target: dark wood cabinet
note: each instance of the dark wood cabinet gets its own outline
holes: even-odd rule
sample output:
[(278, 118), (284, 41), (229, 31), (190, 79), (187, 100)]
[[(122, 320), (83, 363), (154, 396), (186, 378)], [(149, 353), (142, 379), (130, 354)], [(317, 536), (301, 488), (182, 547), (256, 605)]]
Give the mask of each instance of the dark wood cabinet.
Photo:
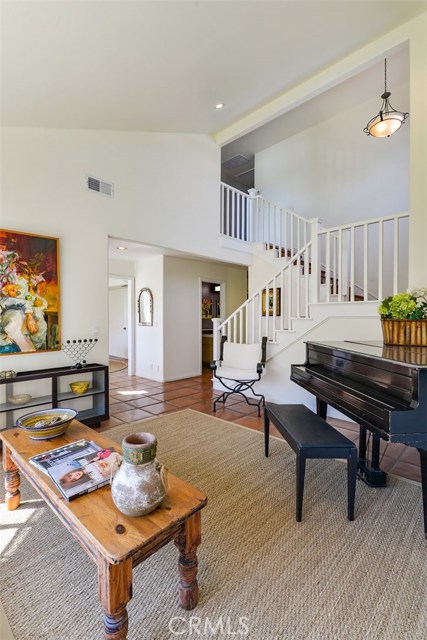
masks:
[(213, 359), (213, 335), (202, 335), (202, 364), (209, 365)]
[[(109, 418), (109, 375), (108, 366), (94, 363), (86, 365), (78, 369), (71, 367), (62, 367), (38, 370), (18, 372), (15, 377), (0, 379), (0, 428), (9, 428), (15, 425), (18, 416), (45, 408), (60, 407), (72, 408), (78, 411), (77, 419), (89, 426), (99, 426), (100, 422)], [(89, 384), (88, 390), (81, 394), (76, 394), (71, 391), (69, 383), (80, 380), (88, 380)], [(29, 393), (32, 398), (22, 404), (14, 404), (11, 400), (15, 396)]]

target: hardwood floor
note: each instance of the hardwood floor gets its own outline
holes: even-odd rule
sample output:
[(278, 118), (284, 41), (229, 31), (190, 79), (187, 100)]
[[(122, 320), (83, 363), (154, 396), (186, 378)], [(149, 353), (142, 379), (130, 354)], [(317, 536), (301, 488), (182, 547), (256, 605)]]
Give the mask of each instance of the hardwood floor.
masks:
[[(186, 408), (190, 408), (243, 426), (262, 431), (263, 427), (263, 419), (257, 417), (257, 409), (235, 398), (230, 398), (225, 406), (217, 405), (217, 412), (213, 414), (213, 398), (220, 394), (212, 389), (211, 374), (210, 369), (205, 369), (201, 376), (173, 382), (161, 383), (135, 376), (128, 376), (126, 370), (110, 373), (110, 419), (101, 424), (100, 431), (104, 431), (124, 423), (129, 423)], [(381, 468), (388, 473), (419, 482), (421, 481), (419, 455), (415, 448), (399, 444), (381, 442)], [(354, 442), (358, 442), (358, 425), (345, 421), (330, 419), (331, 423)], [(271, 435), (281, 436), (271, 424)]]

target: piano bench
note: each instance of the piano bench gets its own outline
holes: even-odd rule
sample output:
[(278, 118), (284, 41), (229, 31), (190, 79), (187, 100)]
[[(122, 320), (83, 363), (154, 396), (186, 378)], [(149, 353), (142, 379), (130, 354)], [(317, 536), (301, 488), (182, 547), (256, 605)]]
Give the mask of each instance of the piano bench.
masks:
[(264, 409), (264, 422), (265, 456), (269, 456), (269, 425), (271, 421), (296, 454), (296, 521), (300, 522), (302, 518), (302, 512), (306, 459), (316, 458), (321, 459), (347, 459), (348, 520), (353, 521), (354, 516), (357, 464), (357, 449), (355, 444), (331, 426), (322, 418), (301, 404), (276, 404), (267, 402)]

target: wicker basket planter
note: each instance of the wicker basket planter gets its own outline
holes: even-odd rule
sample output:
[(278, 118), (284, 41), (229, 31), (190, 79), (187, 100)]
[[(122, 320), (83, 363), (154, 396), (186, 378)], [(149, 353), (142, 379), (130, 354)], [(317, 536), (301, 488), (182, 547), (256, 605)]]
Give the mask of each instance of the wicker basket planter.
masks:
[(427, 319), (417, 320), (381, 319), (382, 330), (383, 334), (383, 341), (385, 345), (399, 345), (422, 346), (427, 346)]

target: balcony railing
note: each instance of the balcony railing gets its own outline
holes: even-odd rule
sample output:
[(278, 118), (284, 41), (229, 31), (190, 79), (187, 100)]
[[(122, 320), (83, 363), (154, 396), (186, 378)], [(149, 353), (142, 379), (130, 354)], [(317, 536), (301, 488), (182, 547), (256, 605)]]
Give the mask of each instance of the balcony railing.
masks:
[(298, 215), (293, 212), (265, 199), (252, 190), (247, 194), (221, 182), (221, 225), (220, 230), (222, 235), (248, 243), (264, 243), (267, 248), (274, 249), (279, 256), (292, 256), (309, 241), (310, 221)]

